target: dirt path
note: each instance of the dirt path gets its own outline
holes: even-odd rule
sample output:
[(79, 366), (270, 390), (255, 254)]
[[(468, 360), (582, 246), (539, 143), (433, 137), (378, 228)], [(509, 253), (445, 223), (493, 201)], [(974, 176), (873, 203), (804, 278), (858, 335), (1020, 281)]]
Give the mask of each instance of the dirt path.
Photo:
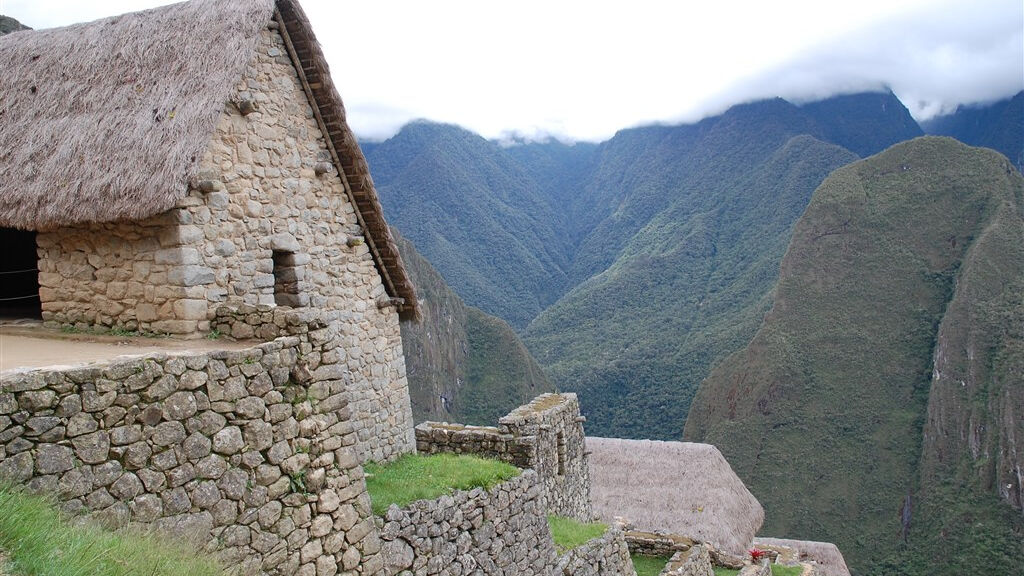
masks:
[(257, 342), (238, 342), (221, 339), (178, 340), (167, 338), (126, 337), (86, 334), (68, 334), (43, 328), (37, 325), (10, 325), (0, 324), (0, 372), (13, 369), (77, 365), (109, 360), (122, 356), (137, 356), (156, 352), (185, 353), (190, 351), (237, 350), (252, 347)]

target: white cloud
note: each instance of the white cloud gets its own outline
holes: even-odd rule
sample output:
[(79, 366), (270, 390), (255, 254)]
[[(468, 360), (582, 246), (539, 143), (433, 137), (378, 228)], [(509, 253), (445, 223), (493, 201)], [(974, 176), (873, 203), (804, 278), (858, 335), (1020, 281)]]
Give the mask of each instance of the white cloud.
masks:
[[(326, 53), (356, 133), (384, 138), (415, 117), (455, 123), (492, 138), (516, 132), (534, 137), (555, 134), (580, 139), (602, 139), (625, 127), (651, 122), (693, 121), (739, 102), (774, 96), (805, 100), (846, 92), (890, 86), (919, 119), (963, 103), (988, 101), (1008, 96), (1024, 88), (1024, 5), (1018, 0), (862, 0), (842, 3), (801, 0), (766, 2), (674, 2), (638, 0), (632, 2), (558, 1), (477, 2), (464, 0), (343, 2), (307, 0), (303, 2)], [(59, 25), (157, 5), (159, 0), (88, 2), (61, 0), (0, 0), (0, 11), (35, 27)]]

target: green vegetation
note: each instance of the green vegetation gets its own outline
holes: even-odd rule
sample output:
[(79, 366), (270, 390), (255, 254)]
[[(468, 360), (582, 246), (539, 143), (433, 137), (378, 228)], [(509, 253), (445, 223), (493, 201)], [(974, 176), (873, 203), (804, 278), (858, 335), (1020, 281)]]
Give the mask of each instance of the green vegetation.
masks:
[(658, 576), (671, 558), (662, 556), (649, 556), (630, 554), (637, 576)]
[(364, 467), (367, 474), (366, 482), (374, 514), (382, 515), (392, 503), (402, 507), (417, 500), (433, 499), (456, 490), (467, 490), (478, 487), (487, 489), (518, 475), (520, 470), (509, 464), (468, 455), (441, 454), (429, 455), (408, 454), (389, 464), (367, 463)]
[(786, 566), (779, 564), (771, 564), (771, 570), (772, 576), (801, 576), (803, 572), (803, 566)]
[(548, 522), (554, 542), (560, 553), (577, 547), (595, 538), (602, 536), (608, 528), (607, 524), (599, 523), (585, 523), (569, 518), (553, 515), (547, 515)]
[(713, 566), (714, 576), (735, 576), (739, 574), (741, 570), (732, 569), (719, 566)]
[(1024, 131), (1020, 128), (1024, 123), (1024, 90), (1009, 99), (981, 106), (959, 106), (954, 113), (936, 117), (921, 123), (922, 128), (929, 134), (942, 135), (953, 137), (967, 144), (992, 148), (1007, 156), (1019, 170), (1024, 171)]
[[(882, 154), (835, 171), (819, 188), (796, 228), (782, 266), (772, 310), (749, 345), (716, 367), (697, 393), (686, 424), (686, 439), (716, 444), (767, 511), (763, 532), (836, 542), (854, 572), (887, 575), (891, 558), (909, 559), (915, 574), (961, 574), (991, 563), (986, 550), (1001, 549), (1000, 556), (1024, 566), (1024, 520), (997, 511), (1007, 508), (993, 487), (1013, 482), (1011, 464), (985, 454), (1009, 454), (1008, 438), (1024, 434), (1024, 423), (1008, 410), (1024, 401), (1020, 377), (1024, 359), (1024, 179), (997, 153), (968, 147), (946, 138), (923, 138), (894, 146)], [(954, 430), (976, 430), (973, 448), (967, 435)], [(938, 561), (952, 551), (956, 550), (957, 562)], [(963, 490), (943, 490), (944, 482)]]
[(553, 391), (553, 387), (513, 330), (503, 321), (466, 305), (447, 285), (442, 277), (416, 250), (414, 246), (395, 231), (396, 240), (404, 262), (417, 288), (422, 318), (419, 322), (403, 322), (401, 328), (414, 421), (452, 421), (469, 424), (492, 425), (502, 416), (541, 393)]
[(55, 576), (82, 574), (101, 576), (178, 576), (184, 574), (192, 576), (221, 576), (222, 570), (213, 559), (181, 546), (176, 546), (154, 536), (105, 531), (95, 526), (72, 523), (60, 515), (53, 503), (41, 497), (28, 495), (11, 486), (0, 486), (0, 547), (9, 554), (8, 566), (0, 568), (0, 572), (26, 575)]
[(685, 413), (700, 382), (717, 361), (749, 342), (770, 304), (769, 296), (793, 226), (815, 188), (830, 171), (857, 158), (850, 152), (799, 133), (799, 111), (788, 103), (776, 102), (735, 109), (724, 116), (701, 123), (698, 138), (694, 126), (637, 129), (665, 141), (657, 149), (658, 164), (642, 163), (645, 173), (636, 175), (635, 190), (621, 202), (620, 214), (635, 213), (631, 218), (612, 218), (600, 224), (594, 237), (582, 243), (576, 265), (594, 270), (607, 268), (579, 285), (534, 320), (524, 333), (524, 341), (558, 388), (578, 392), (592, 435), (631, 438), (677, 439), (681, 436)]

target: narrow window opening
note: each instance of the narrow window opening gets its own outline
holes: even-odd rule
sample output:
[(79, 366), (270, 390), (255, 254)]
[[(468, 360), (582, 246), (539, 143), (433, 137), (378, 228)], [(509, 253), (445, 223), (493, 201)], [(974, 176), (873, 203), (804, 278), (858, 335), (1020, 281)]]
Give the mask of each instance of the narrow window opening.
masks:
[(41, 304), (39, 295), (38, 258), (35, 231), (26, 231), (9, 228), (0, 228), (0, 246), (4, 246), (4, 256), (0, 261), (0, 317), (10, 319), (41, 319)]
[(557, 432), (557, 476), (565, 476), (566, 447), (566, 444), (564, 434), (563, 432)]
[(308, 295), (301, 293), (300, 284), (304, 276), (302, 268), (296, 265), (295, 253), (287, 251), (273, 251), (274, 298), (277, 306), (302, 307), (308, 305)]

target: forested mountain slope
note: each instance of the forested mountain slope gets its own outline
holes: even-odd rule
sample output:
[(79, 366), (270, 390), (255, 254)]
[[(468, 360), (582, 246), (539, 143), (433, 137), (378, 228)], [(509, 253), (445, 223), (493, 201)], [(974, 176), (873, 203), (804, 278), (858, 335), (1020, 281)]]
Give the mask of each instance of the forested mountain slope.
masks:
[(552, 386), (512, 329), (502, 320), (465, 305), (409, 241), (394, 232), (403, 261), (417, 288), (422, 318), (417, 322), (402, 322), (401, 328), (414, 420), (418, 422), (429, 420), (491, 425), (501, 416), (544, 392), (554, 391)]
[(1024, 563), (1024, 518), (1020, 512), (1024, 392), (1024, 182), (1006, 158), (990, 150), (969, 147), (947, 138), (926, 137), (897, 145), (879, 155), (837, 170), (819, 187), (794, 233), (782, 265), (771, 311), (750, 344), (721, 363), (701, 386), (687, 417), (685, 438), (717, 445), (768, 511), (763, 533), (835, 541), (855, 571), (864, 574), (967, 574), (972, 573), (1019, 574)]
[(1019, 170), (1024, 170), (1024, 90), (1011, 98), (983, 106), (961, 106), (952, 114), (937, 117), (922, 123), (922, 128), (930, 134), (951, 136), (967, 144), (992, 148), (1004, 154), (1013, 161)]
[(565, 289), (568, 259), (565, 238), (557, 232), (558, 217), (529, 174), (496, 144), (455, 126), (418, 122), (405, 126), (396, 136), (382, 143), (367, 147), (367, 159), (389, 222), (410, 239), (466, 301), (521, 328), (540, 311), (556, 300)]

